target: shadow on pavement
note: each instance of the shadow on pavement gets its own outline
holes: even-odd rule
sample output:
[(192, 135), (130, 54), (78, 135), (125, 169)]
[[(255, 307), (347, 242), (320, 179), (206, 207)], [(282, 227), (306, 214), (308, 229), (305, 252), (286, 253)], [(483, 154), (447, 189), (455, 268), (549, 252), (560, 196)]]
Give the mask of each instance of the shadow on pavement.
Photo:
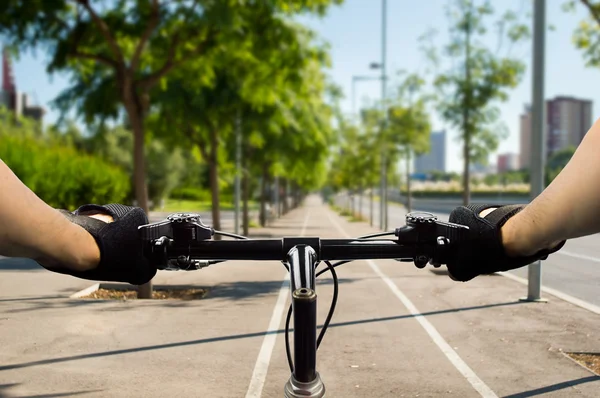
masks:
[(589, 376), (583, 378), (567, 381), (523, 392), (502, 397), (505, 398), (525, 398), (532, 397), (552, 392), (582, 384), (596, 381), (600, 381), (600, 376)]
[[(133, 300), (127, 300), (128, 303), (139, 302), (150, 307), (159, 306), (175, 308), (190, 306), (200, 302), (213, 299), (242, 300), (253, 297), (259, 297), (277, 292), (282, 287), (282, 281), (239, 281), (232, 283), (224, 283), (212, 286), (190, 285), (155, 285), (155, 289), (178, 289), (201, 288), (209, 291), (205, 298), (197, 300), (145, 300), (141, 301)], [(20, 313), (41, 310), (66, 308), (104, 304), (99, 310), (106, 311), (117, 311), (138, 310), (144, 306), (134, 305), (120, 306), (125, 301), (119, 300), (73, 299), (63, 296), (33, 297), (22, 299), (17, 298), (11, 299), (0, 299), (0, 303), (5, 302), (13, 302), (18, 303), (23, 301), (23, 306), (4, 310), (3, 313)], [(360, 280), (352, 278), (337, 278), (340, 284), (352, 283)], [(332, 279), (324, 278), (317, 280), (317, 285), (329, 285), (333, 283)], [(68, 289), (64, 289), (65, 295), (70, 295), (75, 291)], [(113, 304), (109, 308), (105, 304)]]
[(33, 260), (22, 258), (0, 258), (0, 272), (4, 271), (27, 270), (35, 270), (40, 271), (45, 269)]
[[(265, 331), (250, 333), (215, 337), (186, 341), (117, 350), (100, 352), (48, 359), (0, 366), (0, 371), (19, 369), (28, 367), (73, 361), (78, 360), (134, 353), (163, 349), (235, 340), (258, 337), (263, 337), (267, 334), (283, 334), (286, 330), (280, 329), (275, 331), (265, 332)], [(425, 316), (436, 315), (455, 312), (475, 310), (496, 307), (528, 304), (518, 301), (509, 302), (451, 309), (427, 312), (422, 313), (417, 315)], [(375, 318), (360, 320), (335, 323), (330, 323), (329, 328), (364, 324), (413, 318), (415, 315), (409, 314), (390, 317)], [(321, 329), (322, 325), (317, 327)]]
[(66, 297), (62, 296), (41, 296), (37, 297), (28, 297), (18, 298), (20, 297), (14, 298), (0, 298), (0, 302), (11, 302), (32, 301), (42, 300), (55, 299), (63, 299)]
[[(50, 394), (19, 396), (21, 398), (42, 398), (63, 397), (67, 397), (71, 396), (87, 394), (89, 393), (103, 391), (101, 390), (88, 390), (86, 391), (79, 391), (60, 393), (54, 393)], [(13, 383), (11, 384), (0, 385), (0, 398), (10, 398), (14, 396), (8, 395), (2, 391), (8, 389), (13, 388), (21, 383)]]
[[(13, 308), (2, 311), (1, 313), (22, 313), (40, 310), (66, 308), (75, 307), (90, 306), (105, 303), (107, 301), (95, 300), (74, 300), (63, 297), (49, 300), (46, 299), (42, 300), (32, 300), (24, 303), (26, 306), (22, 308)], [(18, 298), (13, 301), (18, 302)]]

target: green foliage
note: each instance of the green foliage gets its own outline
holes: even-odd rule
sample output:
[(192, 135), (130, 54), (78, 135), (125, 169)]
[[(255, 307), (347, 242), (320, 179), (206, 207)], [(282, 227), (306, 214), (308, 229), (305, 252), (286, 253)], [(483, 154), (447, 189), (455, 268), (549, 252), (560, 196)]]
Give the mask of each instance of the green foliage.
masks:
[(437, 170), (435, 170), (428, 173), (429, 175), (430, 173), (430, 179), (433, 181), (447, 181), (445, 182), (452, 181), (460, 181), (460, 177), (461, 178), (459, 174), (455, 172), (444, 172)]
[(488, 185), (502, 184), (525, 183), (529, 183), (530, 175), (528, 170), (516, 170), (495, 174), (488, 174), (483, 178), (483, 182)]
[(0, 157), (26, 185), (48, 204), (53, 207), (73, 210), (83, 204), (90, 203), (102, 204), (113, 202), (124, 202), (129, 195), (130, 183), (128, 175), (121, 169), (96, 157), (83, 154), (72, 148), (52, 145), (28, 136), (8, 134), (2, 125), (0, 132)]
[(196, 187), (181, 187), (173, 190), (170, 195), (170, 198), (174, 199), (183, 200), (206, 201), (210, 201), (211, 199), (209, 190)]
[(545, 176), (545, 180), (546, 186), (550, 184), (568, 163), (574, 154), (577, 148), (570, 146), (554, 153), (549, 157), (546, 165)]
[(589, 12), (587, 18), (579, 22), (579, 23), (573, 34), (573, 41), (576, 47), (582, 51), (586, 66), (591, 67), (600, 67), (600, 2), (593, 0), (568, 0), (563, 5), (563, 9), (567, 12), (571, 12), (575, 10), (578, 2)]
[[(186, 173), (186, 167), (197, 163), (183, 155), (186, 151), (179, 147), (170, 148), (159, 139), (152, 139), (146, 146), (148, 195), (154, 206), (158, 206), (162, 200), (167, 198), (172, 190), (180, 185)], [(133, 178), (133, 136), (126, 128), (119, 126), (111, 129), (102, 129), (97, 135), (90, 138), (82, 145), (88, 148), (92, 154), (99, 156), (108, 162), (119, 166)]]

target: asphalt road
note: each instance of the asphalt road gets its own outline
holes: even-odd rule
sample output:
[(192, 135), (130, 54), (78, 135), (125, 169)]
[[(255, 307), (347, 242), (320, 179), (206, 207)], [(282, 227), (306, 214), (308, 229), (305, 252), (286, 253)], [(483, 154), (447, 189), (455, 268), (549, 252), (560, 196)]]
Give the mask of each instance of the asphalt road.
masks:
[[(546, 286), (590, 303), (600, 306), (600, 260), (600, 233), (590, 236), (569, 240), (565, 245), (562, 250), (542, 262), (542, 284)], [(414, 210), (427, 211), (436, 215), (442, 220), (448, 220), (450, 209), (460, 204), (453, 200), (441, 201), (438, 207), (431, 200), (423, 201), (415, 200), (414, 205)], [(390, 229), (403, 225), (405, 221), (405, 209), (398, 205), (390, 204), (388, 225)], [(368, 198), (363, 198), (363, 216), (369, 219), (369, 212), (370, 204)], [(379, 202), (374, 202), (374, 225), (379, 226)], [(523, 278), (527, 278), (527, 267), (510, 272)], [(523, 290), (525, 296), (527, 291), (524, 285)]]

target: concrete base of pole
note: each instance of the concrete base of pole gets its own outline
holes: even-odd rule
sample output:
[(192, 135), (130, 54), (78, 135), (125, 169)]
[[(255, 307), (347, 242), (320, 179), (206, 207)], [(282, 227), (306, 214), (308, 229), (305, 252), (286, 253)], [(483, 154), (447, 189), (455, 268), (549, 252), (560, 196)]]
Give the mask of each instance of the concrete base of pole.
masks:
[(521, 302), (530, 302), (547, 303), (548, 301), (548, 300), (544, 298), (534, 298), (526, 297), (522, 297), (518, 299)]

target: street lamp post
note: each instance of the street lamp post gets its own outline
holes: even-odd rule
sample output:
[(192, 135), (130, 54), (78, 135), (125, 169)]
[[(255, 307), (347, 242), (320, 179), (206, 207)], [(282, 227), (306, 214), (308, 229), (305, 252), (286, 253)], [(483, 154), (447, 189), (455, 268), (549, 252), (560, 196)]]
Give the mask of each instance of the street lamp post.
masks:
[[(355, 104), (356, 100), (355, 98), (356, 94), (355, 84), (360, 81), (365, 81), (380, 80), (382, 76), (362, 76), (356, 75), (352, 77), (352, 114), (353, 118), (358, 116), (356, 113), (356, 106)], [(373, 187), (371, 187), (370, 198), (370, 224), (372, 227), (373, 223)], [(362, 212), (362, 209), (359, 210)]]
[[(532, 106), (532, 147), (531, 170), (531, 198), (532, 200), (540, 194), (544, 188), (544, 175), (545, 151), (546, 146), (544, 130), (544, 77), (545, 55), (545, 17), (546, 11), (545, 0), (535, 0), (534, 7), (533, 65)], [(528, 266), (528, 295), (521, 300), (528, 301), (541, 302), (546, 301), (541, 295), (541, 261), (536, 261)]]
[[(387, 6), (387, 0), (382, 0), (382, 34), (381, 43), (382, 47), (381, 52), (381, 63), (372, 62), (370, 66), (373, 69), (381, 69), (381, 97), (383, 117), (381, 128), (382, 134), (387, 124), (386, 97), (386, 28)], [(381, 152), (381, 173), (380, 196), (380, 228), (386, 231), (388, 222), (387, 201), (387, 185), (386, 160), (385, 145), (382, 145)]]

